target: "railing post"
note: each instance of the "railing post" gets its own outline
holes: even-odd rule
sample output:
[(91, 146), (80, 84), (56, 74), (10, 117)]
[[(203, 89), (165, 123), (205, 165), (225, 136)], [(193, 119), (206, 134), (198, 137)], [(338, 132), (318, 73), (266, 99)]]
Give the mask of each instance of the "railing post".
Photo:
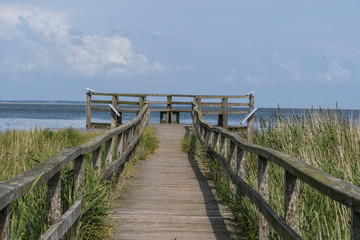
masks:
[(118, 135), (117, 144), (117, 157), (120, 157), (123, 151), (123, 142), (124, 134), (122, 133)]
[(216, 152), (220, 151), (218, 150), (219, 146), (219, 133), (214, 131), (214, 136), (212, 148), (213, 148), (215, 152)]
[(93, 153), (93, 168), (96, 173), (99, 173), (101, 169), (101, 146), (97, 148)]
[[(247, 129), (248, 141), (251, 143), (255, 142), (254, 141), (254, 114), (253, 114), (248, 118), (247, 123)], [(253, 94), (249, 94), (249, 112), (254, 109), (254, 98)]]
[(87, 97), (86, 112), (86, 129), (89, 130), (91, 129), (91, 93), (89, 92), (86, 93)]
[(75, 159), (74, 162), (74, 188), (75, 198), (77, 199), (81, 196), (83, 187), (85, 183), (85, 166), (84, 155), (81, 155)]
[[(111, 129), (116, 128), (118, 123), (118, 115), (113, 111), (111, 111)], [(112, 96), (112, 105), (117, 111), (118, 109), (118, 96)]]
[(221, 140), (220, 155), (222, 155), (227, 161), (227, 155), (228, 145), (227, 138), (225, 136), (221, 135)]
[(5, 207), (5, 208), (0, 211), (0, 239), (2, 239), (6, 240), (10, 239), (9, 233), (10, 227), (10, 204)]
[(141, 96), (143, 97), (139, 97), (139, 112), (143, 107), (144, 105), (146, 100), (146, 96)]
[(195, 97), (195, 101), (198, 106), (198, 110), (201, 111), (201, 98), (199, 97)]
[(112, 138), (107, 141), (106, 142), (106, 155), (105, 166), (107, 166), (112, 162), (114, 146), (114, 137)]
[(360, 213), (355, 211), (353, 208), (351, 211), (351, 240), (359, 240), (360, 238)]
[[(232, 171), (242, 179), (245, 179), (245, 152), (240, 148), (236, 145), (236, 143), (231, 141), (230, 144), (230, 166)], [(232, 197), (234, 197), (236, 194), (236, 185), (231, 182), (230, 183), (230, 192)]]
[(171, 110), (172, 108), (172, 96), (167, 96), (167, 109), (169, 110), (167, 114), (168, 120), (167, 118), (167, 123), (172, 123), (173, 121), (173, 114)]
[(286, 223), (298, 233), (299, 233), (298, 214), (298, 206), (299, 186), (299, 182), (296, 177), (287, 171), (285, 169), (285, 177), (284, 181), (285, 185), (284, 202), (285, 207), (284, 208), (285, 217)]
[[(269, 188), (268, 184), (269, 184), (268, 160), (260, 156), (258, 156), (258, 192), (263, 199), (267, 202), (269, 202)], [(269, 225), (267, 221), (260, 211), (261, 207), (260, 207), (258, 216), (259, 228), (259, 240), (263, 240), (268, 239), (269, 231)]]
[(48, 189), (47, 193), (48, 219), (48, 226), (50, 226), (54, 224), (59, 219), (62, 214), (61, 193), (61, 174), (59, 170), (53, 177), (49, 179), (47, 183)]
[[(230, 167), (234, 174), (237, 175), (238, 173), (238, 158), (237, 153), (238, 149), (235, 143), (236, 142), (230, 141)], [(232, 198), (236, 196), (236, 186), (230, 179), (230, 197)]]
[(222, 98), (222, 127), (226, 129), (227, 129), (228, 123), (228, 98)]

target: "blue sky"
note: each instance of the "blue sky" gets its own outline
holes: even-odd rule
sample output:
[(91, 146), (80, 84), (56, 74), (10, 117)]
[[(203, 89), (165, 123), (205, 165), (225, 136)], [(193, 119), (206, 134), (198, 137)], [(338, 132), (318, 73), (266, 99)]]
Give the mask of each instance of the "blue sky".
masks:
[(255, 106), (260, 107), (309, 107), (313, 106), (334, 107), (337, 101), (341, 108), (360, 109), (359, 93), (360, 87), (360, 13), (360, 1), (306, 0), (299, 1), (281, 0), (236, 1), (184, 0), (180, 1), (150, 0), (62, 1), (12, 1), (2, 0), (0, 7), (0, 100), (85, 100), (85, 86), (99, 92), (159, 93), (241, 95), (255, 90)]

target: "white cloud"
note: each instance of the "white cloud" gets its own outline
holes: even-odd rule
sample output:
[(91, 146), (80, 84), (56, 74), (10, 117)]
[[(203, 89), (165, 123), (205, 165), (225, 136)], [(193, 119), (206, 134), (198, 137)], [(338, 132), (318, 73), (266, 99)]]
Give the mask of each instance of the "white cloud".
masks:
[(223, 76), (220, 80), (221, 83), (231, 83), (229, 84), (236, 83), (238, 81), (237, 72), (237, 70), (236, 69), (232, 69), (229, 73)]
[(178, 65), (175, 65), (175, 69), (178, 70), (192, 71), (196, 71), (196, 70), (193, 66), (189, 64), (180, 65), (176, 64)]
[(56, 70), (76, 73), (88, 77), (104, 75), (111, 76), (115, 74), (125, 74), (129, 76), (133, 76), (138, 74), (161, 73), (166, 71), (165, 67), (157, 62), (152, 63), (143, 55), (135, 52), (129, 39), (118, 35), (108, 36), (102, 34), (86, 35), (82, 36), (74, 34), (71, 29), (66, 20), (66, 15), (62, 13), (42, 11), (38, 8), (28, 5), (0, 5), (0, 38), (18, 44), (27, 51), (32, 58), (24, 60), (24, 53), (14, 58), (14, 56), (1, 56), (3, 63), (8, 61), (8, 65), (12, 66), (11, 71), (19, 71), (46, 70), (52, 71)]
[(303, 74), (301, 68), (300, 68), (295, 60), (290, 60), (289, 62), (285, 63), (280, 63), (280, 67), (285, 70), (289, 71), (295, 78), (295, 79), (299, 80), (303, 78)]
[(276, 79), (270, 79), (265, 77), (253, 76), (246, 76), (245, 79), (246, 82), (251, 83), (257, 83), (272, 82), (276, 81)]
[(276, 52), (274, 53), (274, 59), (278, 60), (274, 63), (282, 69), (287, 71), (291, 76), (293, 78), (299, 81), (304, 81), (302, 82), (309, 81), (326, 82), (335, 81), (339, 81), (339, 80), (351, 78), (351, 74), (350, 71), (333, 60), (328, 66), (328, 70), (323, 73), (308, 73), (303, 70), (296, 61), (292, 59), (287, 62), (283, 62), (280, 53)]
[(334, 61), (332, 61), (329, 65), (329, 74), (335, 78), (342, 79), (346, 78), (350, 78), (351, 76), (350, 71), (347, 69), (339, 65)]
[(162, 38), (165, 36), (158, 31), (155, 31), (155, 30), (151, 32), (151, 35), (155, 38)]

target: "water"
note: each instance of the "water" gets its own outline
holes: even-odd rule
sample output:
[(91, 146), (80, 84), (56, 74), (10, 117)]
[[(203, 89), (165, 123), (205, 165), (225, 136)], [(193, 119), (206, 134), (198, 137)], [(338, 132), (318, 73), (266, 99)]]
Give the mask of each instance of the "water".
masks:
[[(27, 102), (13, 102), (9, 103), (5, 102), (0, 102), (0, 131), (3, 131), (7, 129), (20, 129), (22, 130), (36, 128), (46, 128), (55, 129), (72, 127), (81, 129), (85, 129), (86, 123), (86, 106), (84, 102), (43, 102), (39, 103)], [(95, 122), (110, 123), (110, 112), (98, 112), (92, 111), (92, 121)], [(256, 119), (268, 117), (274, 112), (278, 112), (278, 108), (259, 108), (255, 114)], [(300, 115), (305, 115), (307, 110), (303, 109), (281, 109), (281, 112), (286, 116), (290, 116), (295, 114)], [(342, 110), (343, 115), (347, 118), (359, 119), (360, 111), (358, 110)], [(244, 115), (229, 115), (229, 125), (240, 125), (240, 121), (244, 118)], [(180, 124), (191, 124), (191, 113), (180, 113)], [(205, 115), (205, 120), (213, 124), (217, 124), (217, 115)], [(159, 123), (159, 112), (152, 112), (151, 114), (150, 123)], [(123, 115), (123, 122), (127, 122), (134, 118), (137, 114), (125, 113)], [(151, 106), (159, 109), (159, 106)]]

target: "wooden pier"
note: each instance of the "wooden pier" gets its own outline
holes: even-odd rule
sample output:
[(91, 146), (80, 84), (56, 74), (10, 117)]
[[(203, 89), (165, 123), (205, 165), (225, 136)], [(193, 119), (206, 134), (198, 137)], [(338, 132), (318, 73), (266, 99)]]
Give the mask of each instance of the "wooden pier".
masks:
[[(129, 182), (129, 190), (124, 197), (116, 200), (117, 206), (113, 215), (114, 225), (113, 239), (229, 239), (233, 232), (232, 216), (217, 200), (212, 190), (212, 186), (206, 180), (200, 164), (193, 157), (182, 152), (180, 143), (188, 126), (176, 124), (158, 124), (154, 126), (161, 140), (160, 148), (149, 160), (142, 162), (137, 176)], [(246, 140), (227, 130), (225, 121), (222, 126), (214, 126), (203, 119), (203, 103), (197, 96), (191, 103), (192, 128), (200, 141), (208, 147), (208, 151), (222, 168), (230, 180), (230, 199), (240, 191), (258, 209), (259, 239), (268, 239), (270, 225), (282, 239), (302, 239), (298, 220), (299, 204), (299, 182), (308, 185), (321, 194), (325, 195), (347, 208), (351, 213), (351, 226), (349, 230), (352, 239), (360, 240), (360, 188), (313, 167), (298, 159), (285, 153), (252, 144), (252, 137)], [(46, 184), (47, 218), (47, 230), (39, 239), (59, 239), (71, 230), (81, 214), (84, 194), (81, 187), (85, 181), (85, 159), (92, 160), (86, 166), (105, 179), (112, 175), (119, 177), (124, 165), (131, 157), (150, 118), (150, 103), (142, 95), (138, 102), (141, 109), (132, 110), (138, 114), (134, 119), (124, 124), (120, 124), (113, 111), (111, 115), (111, 129), (81, 146), (69, 149), (49, 158), (27, 172), (0, 183), (0, 239), (10, 240), (10, 223), (12, 203), (23, 196), (27, 195), (32, 189)], [(284, 199), (282, 211), (276, 212), (269, 203), (269, 175), (271, 171), (269, 161), (284, 169), (283, 187)], [(63, 214), (61, 193), (62, 189), (61, 178), (62, 170), (67, 166), (71, 166), (73, 171), (74, 203)], [(258, 186), (254, 188), (246, 182), (245, 154), (252, 155), (257, 161)], [(105, 104), (108, 100), (92, 100), (89, 92), (88, 97), (87, 128), (95, 126), (91, 121), (92, 103)], [(104, 94), (112, 97), (113, 106), (120, 111), (118, 98), (121, 94)], [(226, 97), (222, 97), (222, 111), (215, 114), (222, 114), (222, 120), (226, 119)], [(249, 97), (248, 109), (252, 107), (252, 96)], [(248, 121), (248, 133), (251, 129), (251, 117)], [(172, 107), (163, 112), (175, 113)], [(168, 121), (172, 119), (172, 114), (166, 114)], [(101, 149), (106, 150), (101, 154)]]
[(160, 146), (148, 160), (139, 162), (138, 171), (135, 177), (130, 179), (126, 186), (127, 191), (114, 204), (113, 225), (112, 239), (190, 239), (231, 239), (232, 221), (232, 214), (222, 205), (216, 199), (213, 188), (207, 180), (201, 166), (196, 160), (181, 149), (181, 143), (186, 133), (186, 129), (190, 130), (191, 126), (151, 124), (160, 140)]

